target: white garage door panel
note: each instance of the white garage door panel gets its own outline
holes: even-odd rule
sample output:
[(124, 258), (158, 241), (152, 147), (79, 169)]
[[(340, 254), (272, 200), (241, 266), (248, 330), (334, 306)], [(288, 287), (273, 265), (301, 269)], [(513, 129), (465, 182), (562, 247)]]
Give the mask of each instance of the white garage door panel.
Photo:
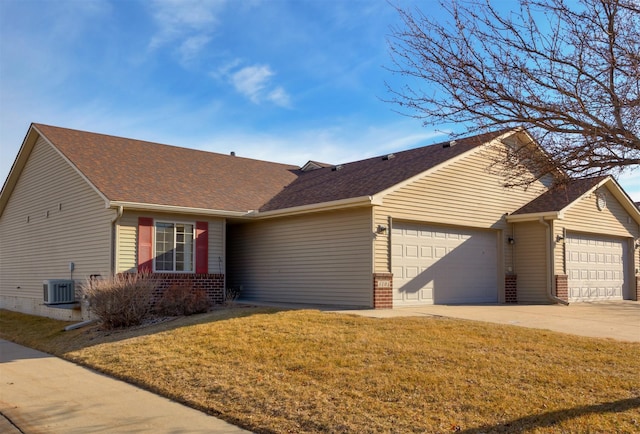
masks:
[(478, 230), (428, 226), (406, 223), (396, 223), (392, 231), (392, 271), (394, 275), (394, 306), (407, 305), (443, 303), (497, 302), (497, 252), (495, 232)]
[(626, 244), (624, 240), (599, 236), (582, 234), (568, 234), (565, 243), (567, 263), (569, 301), (592, 301), (614, 299), (623, 299), (626, 291), (625, 273), (627, 257)]

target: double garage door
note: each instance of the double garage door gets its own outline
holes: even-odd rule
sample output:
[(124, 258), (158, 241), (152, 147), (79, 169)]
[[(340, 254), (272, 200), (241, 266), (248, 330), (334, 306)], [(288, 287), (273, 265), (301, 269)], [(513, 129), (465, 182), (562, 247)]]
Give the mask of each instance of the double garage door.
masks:
[(590, 301), (623, 299), (627, 294), (627, 283), (625, 278), (628, 260), (627, 244), (625, 240), (607, 237), (583, 234), (568, 234), (565, 241), (566, 266), (568, 278), (569, 301)]
[(497, 236), (495, 231), (423, 225), (411, 223), (395, 223), (392, 232), (392, 261), (394, 306), (405, 306), (425, 304), (484, 303), (497, 302)]

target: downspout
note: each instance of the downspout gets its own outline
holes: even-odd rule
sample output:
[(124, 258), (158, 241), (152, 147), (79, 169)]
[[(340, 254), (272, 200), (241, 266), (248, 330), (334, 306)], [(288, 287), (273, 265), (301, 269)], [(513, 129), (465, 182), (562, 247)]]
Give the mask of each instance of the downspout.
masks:
[(112, 230), (111, 258), (111, 274), (115, 276), (116, 268), (116, 250), (117, 238), (116, 225), (118, 221), (123, 215), (123, 206), (119, 205), (117, 208), (117, 212), (115, 217), (111, 220)]
[[(110, 256), (110, 269), (111, 276), (115, 275), (115, 264), (116, 260), (115, 255), (117, 239), (116, 232), (116, 224), (123, 214), (123, 206), (119, 205), (116, 210), (116, 215), (111, 220), (111, 232), (110, 249), (111, 247)], [(94, 318), (90, 318), (90, 311), (89, 302), (85, 295), (82, 296), (81, 307), (82, 317), (85, 318), (85, 311), (88, 316), (88, 319), (82, 322), (65, 327), (65, 331), (73, 330), (79, 328), (92, 324), (95, 320)], [(100, 276), (98, 275), (91, 275), (90, 280), (94, 276)]]
[(549, 299), (555, 303), (566, 305), (570, 303), (557, 297), (552, 293), (553, 284), (554, 268), (554, 259), (552, 253), (552, 246), (553, 240), (551, 236), (551, 226), (545, 221), (543, 217), (539, 217), (538, 222), (544, 226), (545, 226), (546, 240), (546, 258), (548, 263), (547, 270), (547, 289), (546, 294)]
[(117, 208), (117, 213), (115, 217), (111, 220), (111, 223), (114, 224), (118, 221), (117, 220), (121, 218), (123, 214), (123, 206), (121, 205), (120, 204)]

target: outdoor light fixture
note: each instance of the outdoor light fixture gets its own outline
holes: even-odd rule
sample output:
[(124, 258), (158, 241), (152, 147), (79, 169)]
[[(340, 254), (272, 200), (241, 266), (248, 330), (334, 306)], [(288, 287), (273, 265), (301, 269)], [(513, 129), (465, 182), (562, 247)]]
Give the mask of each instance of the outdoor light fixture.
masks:
[(386, 227), (382, 225), (378, 225), (376, 231), (377, 234), (382, 234), (386, 233), (387, 229)]
[(556, 242), (559, 242), (565, 239), (565, 237), (561, 235), (557, 235), (556, 238)]
[(515, 239), (513, 237), (509, 236), (507, 240), (510, 245), (514, 245), (515, 243)]

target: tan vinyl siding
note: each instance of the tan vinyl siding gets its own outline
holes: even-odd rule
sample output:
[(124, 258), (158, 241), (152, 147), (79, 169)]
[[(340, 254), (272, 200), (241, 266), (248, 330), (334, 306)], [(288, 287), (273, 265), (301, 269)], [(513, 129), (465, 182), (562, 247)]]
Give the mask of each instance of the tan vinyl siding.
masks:
[(229, 226), (228, 245), (229, 262), (228, 285), (233, 286), (242, 286), (241, 298), (278, 302), (359, 306), (372, 306), (372, 240), (370, 207), (352, 210), (329, 212)]
[(69, 262), (76, 264), (73, 277), (79, 284), (91, 274), (109, 275), (111, 265), (111, 244), (112, 230), (111, 221), (115, 213), (105, 208), (105, 202), (91, 186), (43, 139), (39, 139), (33, 149), (0, 219), (0, 291), (5, 302), (25, 306), (30, 304), (18, 298), (37, 300), (32, 306), (39, 306), (43, 301), (42, 281), (46, 279), (66, 279), (70, 277)]
[(138, 214), (125, 211), (122, 217), (117, 221), (116, 232), (116, 273), (129, 272), (137, 272), (137, 232)]
[(393, 226), (393, 219), (391, 219), (386, 209), (377, 206), (373, 208), (373, 220), (372, 231), (375, 233), (378, 226), (382, 226), (386, 228), (386, 232), (374, 235), (374, 244), (375, 248), (374, 255), (374, 266), (375, 272), (391, 272), (391, 238), (392, 240), (391, 229)]
[[(489, 169), (496, 158), (494, 152), (486, 148), (482, 148), (446, 165), (403, 187), (386, 195), (383, 199), (383, 205), (376, 207), (374, 225), (382, 224), (386, 225), (389, 218), (409, 221), (434, 223), (466, 227), (504, 230), (508, 229), (504, 215), (513, 212), (542, 193), (545, 188), (541, 182), (537, 182), (526, 188), (521, 187), (505, 188), (502, 176)], [(388, 245), (387, 237), (380, 237), (376, 240), (375, 265), (376, 272), (389, 272)]]
[(224, 219), (180, 214), (167, 214), (129, 211), (125, 210), (122, 217), (117, 221), (117, 272), (137, 272), (137, 226), (139, 217), (150, 217), (156, 220), (182, 222), (190, 222), (195, 224), (196, 221), (204, 221), (208, 222), (208, 239), (209, 243), (208, 256), (208, 268), (210, 273), (219, 273), (224, 274), (225, 264), (224, 251), (225, 227), (225, 223)]
[(525, 222), (514, 224), (514, 237), (515, 241), (513, 259), (517, 276), (517, 301), (520, 303), (549, 303), (548, 299), (546, 295), (548, 282), (547, 277), (548, 262), (546, 254), (546, 228), (540, 222)]
[[(599, 210), (596, 205), (596, 194), (592, 193), (579, 200), (564, 213), (563, 218), (555, 221), (555, 235), (564, 235), (564, 231), (570, 231), (586, 233), (607, 235), (620, 237), (637, 239), (640, 235), (637, 224), (613, 195), (605, 186), (600, 189), (606, 193), (606, 208)], [(562, 246), (558, 244), (556, 248), (554, 257), (556, 271), (564, 270), (564, 259)], [(640, 267), (638, 260), (639, 254), (635, 253), (636, 268)]]
[(509, 244), (509, 238), (513, 238), (515, 243), (514, 230), (514, 225), (509, 223), (507, 230), (502, 233), (502, 243), (504, 258), (504, 272), (509, 274), (514, 273), (515, 267), (515, 244)]

